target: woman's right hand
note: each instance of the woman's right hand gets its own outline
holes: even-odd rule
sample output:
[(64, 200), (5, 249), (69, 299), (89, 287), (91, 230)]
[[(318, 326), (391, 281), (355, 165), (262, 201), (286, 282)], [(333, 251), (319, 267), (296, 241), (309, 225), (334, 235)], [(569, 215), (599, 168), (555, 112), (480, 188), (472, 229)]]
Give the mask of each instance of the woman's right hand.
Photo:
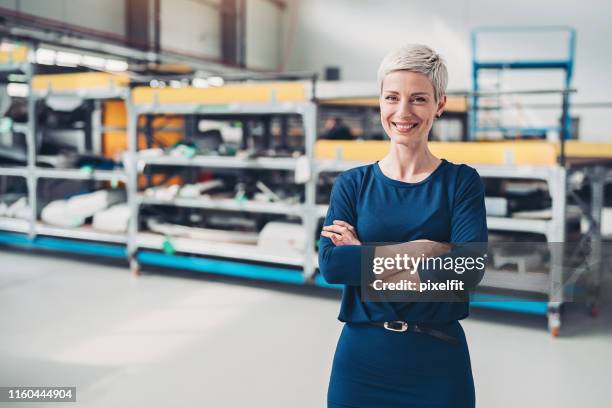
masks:
[(345, 245), (361, 245), (356, 231), (354, 227), (348, 223), (344, 221), (338, 220), (334, 220), (332, 225), (324, 226), (321, 235), (330, 239), (334, 245), (338, 246)]
[[(450, 244), (442, 242), (433, 241), (425, 239), (421, 239), (417, 240), (411, 241), (407, 244), (414, 244), (413, 248), (417, 248), (422, 250), (423, 255), (426, 257), (436, 257), (450, 252), (452, 248)], [(420, 246), (419, 243), (423, 243)]]

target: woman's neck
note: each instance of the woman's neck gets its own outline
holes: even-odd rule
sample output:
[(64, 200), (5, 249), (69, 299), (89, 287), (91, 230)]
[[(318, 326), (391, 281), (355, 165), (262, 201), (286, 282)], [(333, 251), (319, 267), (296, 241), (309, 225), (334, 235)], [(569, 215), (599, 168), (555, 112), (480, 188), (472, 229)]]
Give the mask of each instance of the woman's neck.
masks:
[(391, 141), (391, 147), (389, 152), (383, 159), (379, 161), (379, 166), (382, 172), (388, 177), (400, 181), (412, 183), (421, 181), (428, 177), (439, 165), (441, 160), (434, 156), (428, 148), (426, 143), (409, 146), (396, 144)]

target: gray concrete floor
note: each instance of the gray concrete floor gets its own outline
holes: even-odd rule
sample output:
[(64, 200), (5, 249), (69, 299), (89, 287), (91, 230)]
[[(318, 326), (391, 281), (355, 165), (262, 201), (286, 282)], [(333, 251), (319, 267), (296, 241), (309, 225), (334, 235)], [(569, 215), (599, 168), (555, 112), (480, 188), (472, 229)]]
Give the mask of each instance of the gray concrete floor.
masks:
[[(334, 293), (220, 278), (207, 278), (194, 274), (146, 274), (138, 278), (132, 277), (124, 265), (105, 265), (103, 259), (93, 263), (60, 255), (34, 254), (0, 247), (0, 386), (35, 385), (76, 385), (78, 403), (54, 403), (52, 407), (278, 407), (309, 408), (324, 407), (330, 367), (341, 325), (336, 319), (340, 298)], [(562, 338), (554, 339), (547, 334), (545, 318), (490, 311), (475, 310), (463, 324), (469, 341), (479, 407), (608, 407), (612, 405), (609, 377), (612, 367), (612, 309), (604, 306), (600, 318), (590, 319), (581, 307), (569, 305), (566, 311)], [(50, 405), (29, 403), (29, 407)]]

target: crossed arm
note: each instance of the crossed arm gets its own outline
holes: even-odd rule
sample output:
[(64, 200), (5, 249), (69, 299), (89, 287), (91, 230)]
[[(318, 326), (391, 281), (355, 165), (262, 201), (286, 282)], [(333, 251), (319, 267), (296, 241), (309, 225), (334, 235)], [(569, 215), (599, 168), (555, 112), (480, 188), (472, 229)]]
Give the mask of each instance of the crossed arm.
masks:
[[(472, 243), (487, 243), (486, 213), (484, 203), (484, 186), (475, 170), (465, 167), (463, 175), (457, 184), (452, 212), (450, 240), (453, 244), (423, 240), (417, 240), (391, 245), (375, 246), (362, 243), (355, 227), (357, 220), (356, 199), (359, 188), (353, 179), (338, 177), (331, 194), (330, 206), (321, 235), (319, 250), (319, 269), (327, 282), (348, 285), (361, 285), (361, 271), (370, 268), (362, 263), (377, 257), (387, 258), (406, 255), (412, 259), (419, 257), (458, 256), (469, 255), (470, 248), (466, 248), (463, 244)], [(443, 280), (449, 278), (463, 280), (467, 288), (475, 287), (482, 278), (484, 268), (471, 274), (458, 275), (451, 271), (452, 275), (442, 270), (413, 271), (415, 270), (387, 270), (375, 278), (388, 282), (408, 280), (419, 284), (421, 279)]]
[[(423, 256), (428, 257), (435, 257), (443, 255), (451, 251), (451, 246), (445, 243), (422, 239), (391, 245), (379, 246), (373, 247), (373, 257), (392, 258), (398, 254), (401, 256), (406, 255), (411, 259)], [(354, 226), (343, 220), (333, 220), (332, 225), (324, 226), (321, 232), (321, 236), (329, 238), (336, 247), (349, 245), (358, 246), (362, 245)], [(417, 286), (420, 282), (419, 274), (414, 271), (412, 267), (408, 269), (392, 269), (386, 270), (376, 278), (388, 283), (403, 281), (413, 281)]]

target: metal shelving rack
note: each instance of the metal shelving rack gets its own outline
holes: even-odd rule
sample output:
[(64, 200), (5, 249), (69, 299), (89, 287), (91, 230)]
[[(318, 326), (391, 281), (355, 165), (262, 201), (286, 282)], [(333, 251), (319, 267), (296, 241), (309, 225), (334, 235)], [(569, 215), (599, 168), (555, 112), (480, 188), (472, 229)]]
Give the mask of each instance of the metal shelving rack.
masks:
[[(160, 157), (150, 158), (140, 157), (136, 148), (136, 123), (140, 115), (148, 114), (211, 115), (237, 116), (253, 115), (296, 114), (301, 116), (304, 130), (304, 150), (309, 169), (313, 166), (314, 155), (313, 151), (316, 138), (316, 106), (313, 100), (313, 85), (309, 82), (293, 82), (227, 85), (221, 88), (210, 88), (154, 89), (147, 87), (137, 87), (132, 90), (132, 103), (128, 105), (130, 154), (134, 159), (133, 171), (129, 171), (128, 196), (131, 212), (128, 240), (128, 253), (132, 271), (137, 274), (141, 264), (149, 264), (291, 283), (305, 283), (313, 280), (316, 266), (314, 240), (316, 224), (315, 187), (316, 180), (311, 176), (305, 183), (305, 202), (295, 205), (249, 201), (240, 203), (230, 199), (213, 200), (193, 199), (176, 199), (168, 201), (149, 198), (138, 193), (137, 186), (138, 169), (143, 169), (147, 166), (181, 166), (214, 169), (277, 170), (295, 171), (299, 158), (265, 158), (243, 159), (231, 157), (197, 156), (190, 158)], [(162, 235), (138, 231), (138, 216), (142, 204), (166, 205), (184, 207), (272, 214), (285, 214), (301, 217), (305, 246), (305, 253), (313, 256), (298, 256), (264, 253), (255, 246), (203, 241), (200, 245), (192, 240), (178, 237), (172, 238), (172, 245), (177, 254), (166, 254), (161, 252), (165, 240)], [(250, 261), (266, 264), (262, 265), (246, 264)]]
[[(27, 112), (28, 118), (27, 124), (19, 129), (24, 132), (26, 136), (27, 153), (27, 161), (26, 166), (18, 166), (6, 167), (0, 166), (0, 176), (4, 176), (23, 177), (26, 181), (28, 192), (28, 197), (31, 201), (33, 177), (31, 175), (35, 167), (33, 153), (30, 147), (34, 145), (34, 124), (32, 120), (35, 110), (35, 102), (31, 95), (32, 79), (34, 72), (34, 67), (30, 60), (30, 48), (25, 46), (21, 46), (9, 51), (2, 52), (0, 66), (0, 71), (3, 75), (7, 75), (11, 73), (19, 73), (26, 76), (26, 82), (28, 86)], [(0, 220), (0, 230), (5, 230), (18, 233), (28, 233), (32, 234), (33, 230), (32, 223), (22, 219), (11, 219), (2, 217)], [(14, 124), (13, 129), (17, 130)]]
[[(527, 136), (553, 130), (559, 131), (561, 140), (571, 139), (570, 101), (569, 96), (573, 74), (576, 37), (575, 29), (568, 27), (535, 27), (483, 27), (473, 30), (471, 36), (472, 62), (472, 93), (470, 106), (469, 129), (469, 137), (472, 141), (477, 139), (477, 134), (482, 131), (500, 131), (506, 134), (518, 134)], [(479, 125), (479, 112), (481, 108), (479, 101), (483, 95), (480, 83), (480, 73), (484, 70), (493, 70), (497, 71), (506, 70), (561, 70), (564, 74), (564, 90), (558, 93), (562, 94), (562, 111), (561, 126), (552, 126), (541, 128), (494, 126), (483, 127)], [(500, 33), (506, 34), (521, 33), (552, 33), (566, 33), (568, 37), (567, 57), (563, 58), (547, 60), (482, 60), (477, 57), (477, 52), (479, 45), (479, 36), (483, 34)], [(494, 92), (500, 95), (504, 92)]]
[[(1, 242), (30, 247), (114, 257), (125, 257), (125, 246), (127, 242), (127, 235), (97, 231), (89, 227), (67, 228), (46, 225), (37, 220), (37, 187), (40, 179), (59, 179), (128, 182), (127, 172), (120, 170), (105, 170), (46, 168), (36, 166), (36, 145), (35, 138), (36, 130), (35, 109), (37, 102), (49, 97), (60, 98), (74, 98), (100, 100), (118, 99), (127, 100), (129, 97), (128, 76), (94, 72), (69, 74), (32, 75), (31, 65), (28, 64), (28, 80), (30, 91), (28, 97), (27, 154), (28, 162), (25, 168), (0, 167), (0, 175), (18, 175), (26, 178), (28, 187), (28, 201), (31, 211), (30, 220), (6, 219), (0, 220), (0, 230), (7, 231), (0, 238)], [(99, 106), (93, 111), (92, 138), (101, 143), (102, 126), (99, 122), (100, 115)]]

